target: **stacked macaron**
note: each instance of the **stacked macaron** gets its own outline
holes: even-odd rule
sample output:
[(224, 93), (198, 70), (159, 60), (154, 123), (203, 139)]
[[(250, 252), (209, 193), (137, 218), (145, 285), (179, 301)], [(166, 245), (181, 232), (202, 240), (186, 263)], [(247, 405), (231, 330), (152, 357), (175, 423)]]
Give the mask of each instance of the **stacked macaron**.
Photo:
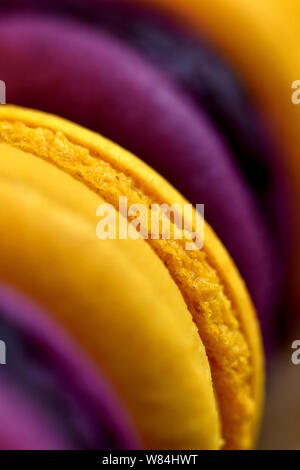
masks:
[[(104, 448), (141, 446), (147, 448), (253, 448), (261, 415), (263, 392), (263, 355), (253, 304), (257, 310), (267, 351), (273, 351), (276, 320), (291, 271), (289, 264), (293, 245), (293, 206), (290, 195), (299, 178), (295, 157), (297, 115), (284, 103), (284, 113), (289, 119), (288, 126), (278, 114), (279, 104), (271, 93), (283, 87), (293, 68), (284, 60), (283, 47), (273, 51), (257, 17), (252, 14), (264, 9), (259, 2), (238, 2), (234, 0), (217, 0), (204, 4), (191, 0), (125, 0), (69, 1), (1, 1), (0, 35), (0, 79), (6, 82), (8, 102), (61, 116), (100, 133), (104, 137), (50, 115), (9, 106), (0, 107), (0, 188), (5, 204), (1, 209), (0, 279), (42, 307), (58, 328), (70, 335), (80, 354), (93, 363), (95, 378), (90, 380), (95, 403), (78, 396), (75, 378), (64, 384), (53, 358), (63, 353), (59, 345), (51, 343), (52, 332), (40, 342), (35, 355), (40, 357), (39, 348), (52, 350), (51, 380), (59, 381), (60, 391), (34, 409), (36, 426), (45, 426), (44, 442), (29, 442), (28, 447)], [(205, 204), (205, 239), (203, 249), (188, 252), (182, 240), (164, 240), (161, 232), (145, 240), (138, 234), (135, 240), (99, 240), (96, 236), (96, 208), (104, 202), (118, 209), (118, 199), (125, 195), (131, 204), (163, 204), (183, 206), (187, 201)], [(44, 386), (30, 374), (20, 388), (28, 410), (37, 387)], [(119, 421), (111, 411), (108, 392), (102, 393), (103, 375), (120, 401)], [(9, 328), (8, 345), (16, 333), (28, 347), (34, 339), (15, 325)], [(279, 4), (272, 13), (272, 20), (287, 28)], [(79, 410), (76, 419), (62, 390), (68, 390)], [(59, 421), (49, 405), (59, 399), (63, 410)], [(252, 33), (261, 47), (255, 56), (247, 33)], [(48, 378), (49, 362), (38, 360), (38, 367)], [(245, 26), (245, 33), (233, 29), (237, 18)], [(286, 44), (293, 44), (294, 33), (286, 32)], [(57, 427), (61, 441), (52, 441), (52, 433)], [(256, 70), (256, 57), (268, 70)], [(270, 89), (266, 90), (266, 73), (270, 73)], [(172, 221), (173, 230), (183, 230)], [(13, 383), (20, 379), (13, 373)]]

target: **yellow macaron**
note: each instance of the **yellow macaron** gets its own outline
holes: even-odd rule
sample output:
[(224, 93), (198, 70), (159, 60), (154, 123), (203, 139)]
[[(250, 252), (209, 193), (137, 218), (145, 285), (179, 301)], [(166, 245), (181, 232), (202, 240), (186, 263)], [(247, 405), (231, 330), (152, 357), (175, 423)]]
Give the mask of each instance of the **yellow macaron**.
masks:
[[(252, 303), (237, 270), (228, 254), (210, 227), (206, 223), (204, 247), (200, 250), (187, 250), (184, 239), (162, 240), (151, 236), (146, 240), (139, 236), (137, 240), (99, 240), (96, 235), (97, 209), (104, 201), (117, 209), (120, 196), (126, 196), (129, 204), (143, 204), (149, 207), (155, 203), (182, 206), (188, 202), (161, 177), (137, 158), (99, 135), (59, 118), (39, 112), (3, 105), (0, 109), (0, 191), (2, 198), (0, 221), (1, 236), (0, 253), (0, 278), (24, 291), (53, 313), (107, 374), (128, 407), (146, 448), (209, 449), (222, 448), (247, 449), (254, 446), (258, 431), (263, 402), (264, 364), (260, 333)], [(195, 216), (187, 222), (195, 228)]]

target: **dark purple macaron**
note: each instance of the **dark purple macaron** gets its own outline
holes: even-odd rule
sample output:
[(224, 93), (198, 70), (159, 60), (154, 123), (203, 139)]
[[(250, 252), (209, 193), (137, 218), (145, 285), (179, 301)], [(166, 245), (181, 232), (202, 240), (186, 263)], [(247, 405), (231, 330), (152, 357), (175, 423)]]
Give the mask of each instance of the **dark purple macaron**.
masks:
[[(289, 206), (287, 185), (280, 160), (270, 142), (267, 129), (250, 99), (247, 95), (247, 88), (229, 66), (212, 48), (205, 39), (204, 34), (196, 36), (183, 25), (170, 18), (135, 0), (57, 0), (16, 0), (12, 3), (4, 0), (1, 8), (18, 8), (26, 11), (35, 10), (51, 12), (66, 18), (71, 16), (91, 26), (100, 27), (112, 33), (157, 65), (181, 86), (210, 117), (230, 148), (246, 181), (255, 191), (261, 209), (279, 243), (279, 248), (287, 254), (289, 244), (288, 215), (282, 220), (282, 214), (287, 212)], [(281, 217), (277, 217), (280, 211)]]
[(0, 450), (67, 450), (72, 448), (68, 439), (64, 439), (64, 437), (57, 434), (52, 424), (51, 420), (47, 420), (47, 416), (39, 410), (28, 400), (22, 396), (22, 392), (12, 385), (0, 375)]
[(255, 196), (250, 189), (224, 139), (204, 110), (163, 73), (132, 50), (110, 36), (92, 27), (88, 27), (72, 21), (39, 15), (11, 16), (7, 14), (0, 19), (0, 39), (2, 46), (0, 61), (1, 79), (5, 80), (7, 87), (7, 97), (9, 102), (40, 109), (63, 116), (96, 130), (132, 151), (156, 169), (172, 183), (192, 202), (205, 204), (205, 217), (215, 230), (231, 254), (246, 282), (258, 311), (266, 340), (271, 336), (273, 308), (280, 294), (280, 281), (282, 273), (279, 251), (274, 238), (270, 232), (257, 205)]
[(128, 416), (112, 388), (64, 332), (42, 311), (18, 293), (6, 286), (0, 285), (0, 338), (2, 347), (0, 385), (0, 448), (5, 449), (107, 449), (133, 449), (139, 447), (139, 442)]

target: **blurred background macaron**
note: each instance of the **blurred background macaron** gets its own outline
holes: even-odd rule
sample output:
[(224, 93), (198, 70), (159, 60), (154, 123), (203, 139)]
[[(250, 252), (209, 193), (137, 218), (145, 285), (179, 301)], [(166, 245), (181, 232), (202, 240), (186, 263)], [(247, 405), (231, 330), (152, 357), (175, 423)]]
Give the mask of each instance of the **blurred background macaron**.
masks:
[(81, 350), (51, 318), (48, 312), (44, 312), (22, 294), (8, 286), (0, 284), (0, 337), (5, 346), (5, 362), (1, 365), (0, 406), (0, 449), (28, 450), (71, 449), (89, 450), (114, 449), (131, 449), (139, 447), (139, 440), (128, 415), (108, 380), (99, 373)]

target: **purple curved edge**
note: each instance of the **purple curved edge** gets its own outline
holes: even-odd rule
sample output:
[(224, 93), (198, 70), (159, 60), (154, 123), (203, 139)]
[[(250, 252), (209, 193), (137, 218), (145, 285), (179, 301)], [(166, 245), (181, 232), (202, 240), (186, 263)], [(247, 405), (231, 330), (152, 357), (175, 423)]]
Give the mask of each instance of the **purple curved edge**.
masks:
[(248, 189), (222, 139), (201, 110), (167, 78), (144, 60), (109, 36), (91, 28), (86, 28), (76, 23), (39, 15), (12, 16), (8, 15), (0, 19), (0, 41), (3, 46), (0, 58), (0, 69), (7, 86), (7, 98), (9, 102), (40, 109), (63, 116), (100, 132), (135, 153), (160, 172), (192, 202), (205, 204), (205, 216), (230, 252), (246, 282), (257, 309), (267, 345), (272, 340), (271, 333), (274, 309), (280, 290), (282, 270), (274, 241), (256, 207), (253, 196)]
[[(53, 367), (58, 378), (65, 388), (67, 396), (76, 402), (78, 409), (83, 408), (87, 410), (99, 426), (105, 440), (113, 439), (114, 446), (120, 449), (139, 449), (141, 444), (130, 418), (127, 412), (114, 391), (108, 382), (62, 329), (43, 311), (22, 295), (7, 285), (0, 284), (0, 317), (4, 318), (21, 330), (35, 348)], [(3, 441), (15, 448), (52, 449), (68, 448), (71, 444), (63, 439), (59, 440), (57, 430), (51, 428), (48, 418), (30, 403), (22, 393), (22, 390), (13, 390), (10, 383), (5, 383), (4, 375), (0, 382), (0, 446)], [(9, 364), (0, 367), (9, 367)]]
[(0, 375), (0, 450), (72, 450), (69, 441), (56, 434), (44, 415), (42, 416), (19, 392)]

